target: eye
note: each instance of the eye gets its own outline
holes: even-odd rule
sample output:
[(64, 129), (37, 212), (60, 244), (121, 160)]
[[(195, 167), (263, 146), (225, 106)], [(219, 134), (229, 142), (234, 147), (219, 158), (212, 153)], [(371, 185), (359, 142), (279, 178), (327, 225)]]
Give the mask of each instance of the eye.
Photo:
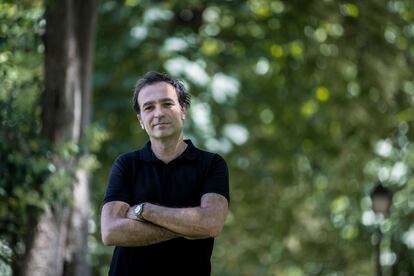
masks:
[(146, 106), (145, 108), (144, 106), (144, 111), (149, 111), (154, 107), (150, 106)]

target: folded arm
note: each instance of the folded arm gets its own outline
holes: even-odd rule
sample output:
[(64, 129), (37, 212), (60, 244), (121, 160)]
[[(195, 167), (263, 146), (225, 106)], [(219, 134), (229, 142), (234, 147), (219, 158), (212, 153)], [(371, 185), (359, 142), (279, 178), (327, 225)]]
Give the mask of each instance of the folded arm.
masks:
[(146, 203), (142, 215), (145, 220), (154, 224), (160, 226), (185, 237), (195, 239), (199, 238), (216, 237), (222, 230), (226, 216), (228, 212), (228, 204), (227, 200), (224, 196), (214, 193), (208, 193), (202, 196), (200, 205), (199, 207), (181, 208), (172, 208)]
[(158, 243), (178, 237), (179, 235), (169, 230), (147, 222), (143, 222), (131, 219), (128, 218), (128, 211), (131, 211), (130, 205), (124, 202), (118, 201), (113, 201), (105, 204), (102, 209), (101, 218), (101, 228), (102, 240), (105, 245), (128, 246), (144, 246)]

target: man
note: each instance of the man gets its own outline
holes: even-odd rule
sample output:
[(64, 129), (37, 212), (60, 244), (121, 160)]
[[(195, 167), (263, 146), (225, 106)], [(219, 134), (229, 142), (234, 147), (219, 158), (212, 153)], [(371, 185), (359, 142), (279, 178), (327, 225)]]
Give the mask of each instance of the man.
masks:
[(113, 165), (105, 196), (101, 216), (102, 241), (106, 245), (115, 245), (109, 275), (210, 275), (211, 271), (210, 261), (215, 237), (221, 232), (228, 210), (229, 190), (227, 166), (223, 158), (218, 155), (197, 149), (189, 140), (183, 140), (183, 123), (187, 116), (190, 103), (190, 96), (180, 82), (158, 72), (149, 72), (138, 81), (134, 91), (133, 104), (140, 124), (149, 136), (149, 141), (142, 149), (119, 156)]

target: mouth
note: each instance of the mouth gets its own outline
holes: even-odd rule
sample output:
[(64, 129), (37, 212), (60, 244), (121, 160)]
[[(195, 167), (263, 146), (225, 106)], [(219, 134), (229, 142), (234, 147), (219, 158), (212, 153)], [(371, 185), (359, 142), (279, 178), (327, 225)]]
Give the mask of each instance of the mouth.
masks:
[(164, 126), (169, 124), (170, 123), (163, 122), (161, 123), (159, 123), (153, 124), (153, 127), (160, 126)]

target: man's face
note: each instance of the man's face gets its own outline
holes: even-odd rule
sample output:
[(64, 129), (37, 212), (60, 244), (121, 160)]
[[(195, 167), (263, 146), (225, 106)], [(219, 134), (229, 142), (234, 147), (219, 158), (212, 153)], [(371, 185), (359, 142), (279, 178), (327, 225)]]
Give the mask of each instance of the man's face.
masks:
[(154, 84), (145, 86), (140, 92), (138, 96), (138, 102), (140, 109), (140, 114), (138, 118), (141, 124), (145, 129), (150, 138), (161, 139), (181, 135), (183, 127), (183, 116), (186, 117), (186, 110), (180, 106), (175, 88), (170, 84), (163, 82), (159, 82)]

